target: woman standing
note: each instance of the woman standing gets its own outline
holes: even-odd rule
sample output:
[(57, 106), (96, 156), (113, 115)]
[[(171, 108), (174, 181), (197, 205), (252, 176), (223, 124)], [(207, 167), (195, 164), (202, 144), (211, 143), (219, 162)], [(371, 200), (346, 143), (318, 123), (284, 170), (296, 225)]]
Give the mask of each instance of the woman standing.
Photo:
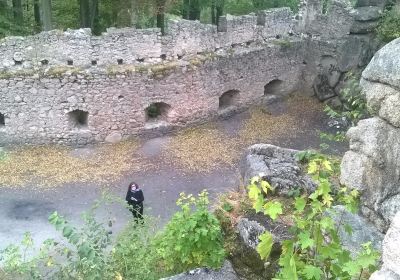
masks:
[(137, 219), (143, 219), (143, 206), (144, 196), (142, 191), (139, 187), (135, 182), (129, 183), (129, 187), (127, 192), (126, 199), (127, 203), (132, 207), (130, 210), (137, 222)]

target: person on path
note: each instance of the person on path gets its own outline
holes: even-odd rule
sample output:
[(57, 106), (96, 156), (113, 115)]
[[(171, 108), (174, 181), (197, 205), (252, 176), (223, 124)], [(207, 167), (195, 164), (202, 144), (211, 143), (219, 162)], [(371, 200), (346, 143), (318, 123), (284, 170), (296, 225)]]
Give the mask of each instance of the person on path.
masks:
[(128, 191), (127, 192), (126, 199), (127, 203), (131, 206), (130, 212), (131, 211), (134, 217), (135, 219), (137, 223), (138, 219), (143, 219), (143, 206), (144, 196), (142, 191), (139, 187), (135, 182), (131, 182), (129, 185)]

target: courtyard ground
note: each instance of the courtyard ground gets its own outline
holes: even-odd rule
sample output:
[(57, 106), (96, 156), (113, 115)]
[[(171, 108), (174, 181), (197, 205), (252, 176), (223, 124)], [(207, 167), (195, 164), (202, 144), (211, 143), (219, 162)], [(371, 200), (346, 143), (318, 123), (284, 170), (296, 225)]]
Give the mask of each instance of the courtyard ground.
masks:
[[(81, 213), (90, 208), (94, 200), (100, 198), (104, 190), (124, 200), (129, 182), (135, 181), (144, 189), (146, 213), (160, 217), (160, 225), (168, 219), (177, 208), (175, 202), (180, 192), (197, 193), (204, 189), (208, 189), (212, 197), (241, 185), (239, 170), (239, 161), (246, 147), (255, 143), (268, 143), (295, 149), (317, 149), (321, 143), (318, 130), (326, 131), (327, 118), (323, 112), (323, 105), (312, 98), (300, 98), (296, 97), (274, 103), (263, 108), (254, 108), (224, 120), (219, 120), (194, 128), (189, 128), (173, 134), (151, 139), (136, 139), (113, 145), (100, 145), (76, 149), (57, 147), (20, 147), (9, 150), (5, 159), (0, 164), (0, 249), (12, 242), (18, 242), (26, 231), (31, 232), (36, 244), (50, 237), (58, 236), (46, 219), (54, 210), (64, 216), (74, 225), (82, 224)], [(121, 204), (114, 203), (99, 211), (99, 219), (106, 221), (110, 218), (114, 221), (114, 232), (119, 231), (132, 216)], [(331, 152), (340, 155), (348, 146), (344, 143), (331, 146)]]

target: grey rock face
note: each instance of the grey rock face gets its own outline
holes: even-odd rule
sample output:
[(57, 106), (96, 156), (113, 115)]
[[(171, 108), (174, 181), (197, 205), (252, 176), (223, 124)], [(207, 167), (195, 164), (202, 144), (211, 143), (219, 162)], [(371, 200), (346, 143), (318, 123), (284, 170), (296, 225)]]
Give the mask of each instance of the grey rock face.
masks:
[(380, 269), (382, 270), (377, 271), (371, 275), (370, 280), (400, 280), (400, 276), (389, 270), (385, 269)]
[(315, 189), (315, 185), (309, 176), (303, 174), (300, 167), (295, 158), (295, 156), (298, 151), (279, 147), (267, 144), (257, 144), (248, 148), (247, 152), (241, 163), (241, 173), (245, 183), (249, 182), (252, 177), (262, 175), (276, 190), (280, 194), (286, 194), (291, 190), (295, 188), (302, 188), (311, 191)]
[(352, 26), (351, 25), (350, 32), (353, 34), (366, 34), (374, 31), (374, 29), (378, 26), (379, 22), (380, 21), (355, 21)]
[(220, 270), (213, 270), (202, 268), (197, 269), (171, 277), (160, 279), (163, 280), (239, 280), (239, 279), (234, 270), (230, 262), (226, 260), (223, 266)]
[[(357, 255), (361, 248), (361, 244), (363, 244), (371, 241), (374, 248), (379, 251), (381, 250), (383, 238), (384, 238), (383, 234), (371, 223), (366, 219), (356, 214), (351, 213), (346, 210), (344, 206), (335, 206), (331, 215), (339, 229), (339, 235), (341, 239), (342, 245), (353, 254)], [(352, 233), (350, 236), (345, 229), (345, 225), (350, 225), (352, 229)]]
[(263, 221), (256, 221), (246, 217), (240, 219), (237, 225), (237, 229), (240, 237), (244, 244), (250, 248), (255, 249), (259, 242), (259, 236), (266, 231), (270, 232), (273, 238), (274, 245), (272, 251), (280, 251), (281, 242), (291, 237), (288, 231), (289, 226), (280, 222), (276, 221), (272, 221), (271, 219), (264, 217)]
[(358, 7), (375, 6), (383, 7), (386, 3), (388, 1), (384, 0), (357, 0), (356, 5), (354, 6)]
[(105, 139), (105, 142), (112, 143), (117, 143), (121, 141), (122, 140), (122, 136), (121, 133), (117, 132), (112, 132), (112, 133), (108, 135)]
[(357, 21), (370, 21), (377, 20), (381, 17), (382, 11), (383, 10), (379, 7), (369, 6), (367, 7), (360, 7), (355, 9), (354, 18)]
[(385, 237), (383, 245), (383, 259), (384, 265), (383, 267), (387, 269), (392, 271), (400, 276), (400, 212), (398, 212), (394, 218), (392, 223)]
[(325, 75), (318, 75), (314, 83), (314, 84), (313, 88), (316, 95), (320, 101), (324, 101), (335, 96), (336, 95), (333, 88), (330, 85), (330, 78)]
[(237, 224), (237, 228), (239, 232), (239, 234), (243, 241), (245, 245), (246, 245), (255, 250), (259, 242), (259, 236), (263, 234), (265, 232), (266, 228), (261, 225), (257, 222), (255, 221), (251, 221), (246, 218), (241, 218)]
[[(391, 198), (398, 196), (400, 192), (398, 177), (400, 166), (400, 129), (395, 128), (380, 118), (375, 117), (370, 119), (360, 121), (357, 126), (352, 128), (348, 131), (347, 135), (350, 140), (350, 149), (343, 158), (341, 169), (341, 181), (346, 185), (359, 189), (362, 194), (361, 198), (362, 210), (365, 215), (370, 216), (368, 209), (378, 214), (372, 217), (374, 223), (380, 226), (381, 231), (385, 231), (390, 222), (393, 217), (390, 213), (392, 208), (397, 209), (400, 207), (400, 200)], [(381, 222), (386, 225), (383, 228)]]
[(400, 50), (400, 38), (386, 45), (376, 54), (362, 75), (361, 85), (366, 96), (368, 104), (374, 117), (370, 119), (360, 121), (356, 127), (350, 129), (347, 134), (350, 141), (350, 149), (343, 158), (341, 169), (341, 182), (349, 186), (356, 188), (362, 192), (361, 201), (361, 207), (362, 213), (378, 226), (382, 232), (386, 231), (400, 205), (400, 174), (400, 87), (400, 60), (399, 56)]
[(383, 244), (383, 266), (381, 270), (375, 273), (371, 276), (370, 280), (400, 280), (400, 212), (398, 212), (393, 219), (393, 221), (384, 239)]
[(366, 80), (373, 82), (390, 85), (398, 89), (400, 88), (400, 56), (398, 55), (400, 52), (400, 38), (394, 40), (385, 46), (377, 52), (361, 76)]

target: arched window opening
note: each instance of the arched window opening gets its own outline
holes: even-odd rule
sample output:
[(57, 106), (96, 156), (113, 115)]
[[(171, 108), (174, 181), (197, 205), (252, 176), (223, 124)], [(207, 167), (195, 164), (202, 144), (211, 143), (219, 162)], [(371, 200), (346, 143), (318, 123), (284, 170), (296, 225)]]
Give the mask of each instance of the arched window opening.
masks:
[(283, 81), (282, 81), (278, 79), (275, 79), (271, 81), (264, 86), (264, 95), (271, 95), (282, 94), (283, 84), (284, 84)]
[(88, 112), (80, 110), (75, 110), (68, 113), (70, 125), (76, 128), (86, 128), (88, 125)]
[(157, 102), (149, 105), (145, 110), (146, 117), (146, 121), (168, 121), (171, 110), (171, 106), (163, 102)]
[(219, 98), (219, 107), (220, 109), (224, 109), (229, 107), (237, 105), (239, 100), (239, 91), (237, 90), (229, 90), (221, 95)]

